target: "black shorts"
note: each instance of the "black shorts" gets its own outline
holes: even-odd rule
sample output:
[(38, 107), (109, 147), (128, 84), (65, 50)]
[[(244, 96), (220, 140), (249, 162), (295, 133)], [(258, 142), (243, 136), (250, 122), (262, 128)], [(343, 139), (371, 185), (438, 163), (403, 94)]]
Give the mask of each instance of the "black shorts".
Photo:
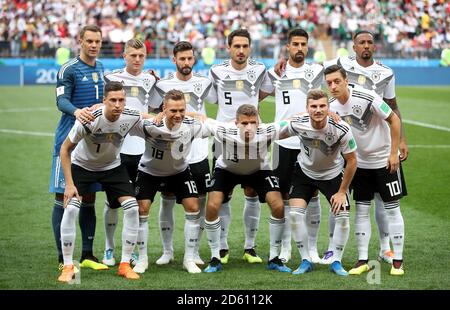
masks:
[(140, 161), (142, 155), (130, 155), (121, 153), (120, 155), (121, 159), (121, 162), (126, 168), (131, 181), (132, 181), (134, 186), (136, 180), (138, 168), (138, 165)]
[(402, 164), (400, 161), (400, 174), (402, 187), (402, 191), (403, 197), (407, 196), (407, 189), (405, 180), (404, 176), (403, 167), (402, 169)]
[(378, 192), (384, 202), (389, 202), (397, 200), (403, 197), (403, 185), (401, 173), (401, 169), (398, 169), (397, 172), (392, 174), (385, 168), (373, 169), (369, 169), (357, 168), (355, 175), (352, 181), (353, 197), (354, 201), (371, 201), (374, 197), (374, 193)]
[(136, 196), (137, 200), (150, 199), (153, 203), (155, 195), (158, 191), (162, 192), (173, 193), (176, 197), (176, 202), (180, 204), (184, 198), (198, 198), (198, 194), (197, 187), (189, 168), (184, 171), (172, 176), (160, 177), (151, 175), (140, 170), (138, 172), (136, 182)]
[(211, 171), (213, 175), (215, 168), (215, 166), (217, 159), (220, 155), (222, 151), (222, 144), (215, 139), (214, 138), (211, 149), (213, 155)]
[(275, 191), (279, 192), (280, 188), (278, 183), (278, 179), (271, 170), (261, 170), (249, 175), (238, 175), (220, 168), (215, 168), (213, 176), (212, 185), (210, 191), (218, 191), (223, 193), (225, 198), (229, 197), (232, 192), (234, 187), (239, 184), (253, 188), (258, 194), (260, 202), (266, 202), (266, 195), (268, 192)]
[(203, 195), (210, 191), (209, 190), (209, 189), (211, 185), (211, 173), (210, 171), (208, 158), (207, 158), (202, 161), (194, 164), (190, 164), (189, 167), (194, 180), (197, 186), (197, 188), (198, 194)]
[[(328, 180), (316, 180), (309, 177), (304, 173), (298, 164), (296, 164), (292, 180), (292, 186), (289, 193), (289, 199), (304, 199), (308, 203), (310, 202), (311, 198), (315, 196), (315, 192), (318, 190), (325, 196), (330, 203), (331, 197), (338, 192), (342, 181), (343, 173), (332, 179)], [(349, 195), (347, 191), (347, 204), (344, 209), (349, 211), (350, 207)]]
[(273, 147), (272, 160), (272, 166), (275, 177), (276, 175), (279, 179), (280, 191), (284, 194), (289, 192), (291, 185), (293, 173), (294, 168), (297, 161), (298, 154), (300, 153), (300, 149), (292, 149), (286, 148), (274, 143)]
[(115, 203), (119, 197), (128, 196), (134, 197), (134, 189), (132, 183), (129, 178), (126, 168), (122, 165), (112, 169), (104, 171), (90, 171), (72, 163), (71, 169), (73, 181), (78, 191), (79, 195), (83, 196), (85, 194), (93, 192), (90, 186), (94, 183), (100, 183), (107, 196), (111, 208), (121, 207), (119, 203)]

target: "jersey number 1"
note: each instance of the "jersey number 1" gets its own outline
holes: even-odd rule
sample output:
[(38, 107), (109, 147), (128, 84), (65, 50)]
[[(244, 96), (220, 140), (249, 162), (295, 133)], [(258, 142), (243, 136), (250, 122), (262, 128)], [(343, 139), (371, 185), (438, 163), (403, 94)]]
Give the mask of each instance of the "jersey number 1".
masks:
[(95, 85), (94, 85), (96, 92), (96, 100), (100, 99), (99, 98), (99, 89), (97, 84)]

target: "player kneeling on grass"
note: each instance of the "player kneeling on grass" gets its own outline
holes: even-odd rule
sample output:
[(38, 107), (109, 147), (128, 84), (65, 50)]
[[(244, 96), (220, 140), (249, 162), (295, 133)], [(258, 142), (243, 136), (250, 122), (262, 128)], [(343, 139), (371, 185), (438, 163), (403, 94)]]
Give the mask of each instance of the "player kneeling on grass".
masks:
[(267, 202), (271, 210), (271, 216), (269, 221), (270, 251), (268, 269), (283, 272), (291, 272), (291, 270), (283, 264), (279, 257), (285, 219), (283, 202), (278, 184), (278, 180), (270, 169), (267, 151), (270, 145), (278, 135), (281, 128), (279, 124), (259, 124), (258, 112), (254, 106), (247, 104), (238, 107), (235, 123), (223, 123), (208, 119), (206, 123), (210, 131), (223, 146), (222, 152), (217, 159), (206, 209), (205, 226), (211, 251), (211, 260), (208, 266), (204, 271), (210, 273), (219, 271), (223, 267), (220, 258), (220, 245), (221, 223), (219, 213), (223, 200), (232, 192), (234, 187), (238, 184), (251, 187), (257, 192), (260, 202)]
[[(292, 181), (292, 186), (289, 193), (290, 217), (292, 234), (300, 253), (302, 260), (299, 267), (292, 273), (297, 275), (311, 271), (313, 267), (308, 246), (308, 237), (306, 217), (306, 208), (317, 189), (325, 195), (331, 206), (331, 212), (336, 216), (336, 223), (333, 238), (333, 244), (334, 260), (329, 270), (341, 276), (349, 275), (343, 268), (341, 262), (343, 252), (349, 236), (349, 206), (348, 189), (357, 167), (356, 154), (356, 144), (349, 125), (343, 121), (336, 122), (328, 116), (329, 106), (327, 94), (320, 90), (313, 90), (308, 92), (307, 99), (307, 109), (308, 115), (294, 117), (289, 121), (288, 126), (284, 126), (279, 138), (290, 136), (298, 136), (301, 144), (301, 151), (298, 156)], [(346, 162), (345, 168), (343, 173), (344, 163), (344, 157)]]
[(136, 243), (138, 232), (139, 218), (137, 200), (133, 197), (134, 190), (126, 170), (121, 164), (119, 155), (124, 138), (129, 132), (141, 119), (140, 111), (125, 108), (125, 92), (120, 82), (110, 82), (105, 86), (103, 106), (97, 109), (93, 113), (95, 120), (88, 124), (83, 124), (77, 121), (61, 147), (60, 156), (66, 182), (64, 197), (64, 213), (61, 225), (61, 239), (64, 263), (64, 268), (58, 280), (62, 282), (70, 282), (74, 276), (75, 270), (73, 263), (73, 256), (76, 233), (76, 221), (82, 200), (83, 194), (87, 193), (90, 185), (97, 182), (102, 185), (110, 202), (117, 200), (123, 208), (124, 216), (122, 238), (122, 257), (118, 273), (119, 275), (129, 279), (136, 279), (140, 278), (130, 267), (131, 254)]

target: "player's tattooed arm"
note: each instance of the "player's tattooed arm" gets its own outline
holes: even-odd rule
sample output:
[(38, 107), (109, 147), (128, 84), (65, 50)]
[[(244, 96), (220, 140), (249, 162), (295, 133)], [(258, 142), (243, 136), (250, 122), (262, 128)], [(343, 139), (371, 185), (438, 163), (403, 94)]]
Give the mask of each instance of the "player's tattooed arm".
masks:
[(401, 122), (401, 135), (399, 147), (400, 155), (400, 160), (402, 161), (406, 160), (409, 154), (409, 150), (407, 144), (407, 140), (404, 131), (401, 114), (397, 103), (396, 98), (388, 99), (384, 98), (383, 100), (388, 104), (393, 111), (399, 118)]

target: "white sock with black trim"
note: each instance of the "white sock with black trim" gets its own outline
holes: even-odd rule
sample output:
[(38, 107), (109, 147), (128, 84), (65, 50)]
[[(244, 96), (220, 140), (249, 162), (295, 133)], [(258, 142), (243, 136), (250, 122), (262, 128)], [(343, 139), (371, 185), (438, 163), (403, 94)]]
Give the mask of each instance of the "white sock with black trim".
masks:
[(67, 207), (65, 208), (61, 223), (61, 229), (60, 227), (61, 235), (61, 243), (64, 262), (64, 265), (73, 265), (73, 255), (76, 237), (76, 220), (78, 216), (80, 209), (81, 204), (79, 200), (73, 197), (68, 203)]
[(131, 198), (126, 200), (121, 203), (123, 210), (123, 218), (122, 241), (122, 255), (121, 262), (129, 263), (131, 258), (132, 253), (137, 242), (139, 226), (139, 209), (138, 204), (135, 198)]
[(306, 221), (306, 208), (295, 207), (291, 206), (290, 215), (291, 219), (291, 229), (293, 238), (296, 243), (298, 249), (302, 259), (305, 259), (311, 262), (311, 259), (309, 254), (308, 239), (308, 235)]

